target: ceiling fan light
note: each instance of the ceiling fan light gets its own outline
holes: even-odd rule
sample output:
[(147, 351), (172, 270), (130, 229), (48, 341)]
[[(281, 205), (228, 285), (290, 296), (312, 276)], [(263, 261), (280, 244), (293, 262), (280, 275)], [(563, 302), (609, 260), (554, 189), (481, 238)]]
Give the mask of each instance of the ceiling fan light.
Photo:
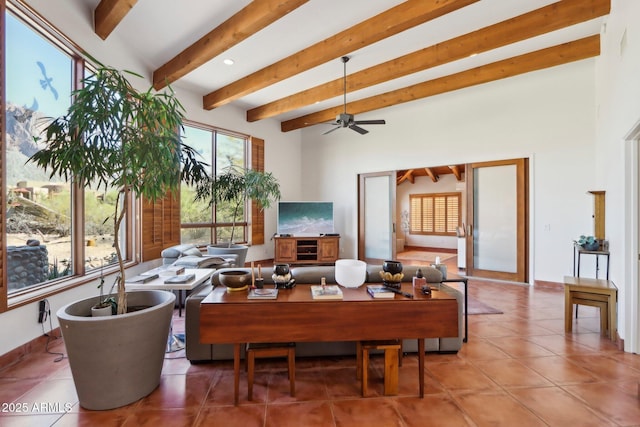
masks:
[(346, 109), (347, 107), (346, 97), (347, 93), (347, 85), (346, 80), (347, 76), (346, 71), (346, 64), (349, 60), (349, 56), (343, 56), (341, 59), (344, 65), (343, 68), (343, 84), (344, 88), (343, 99), (343, 103), (344, 111), (336, 116), (336, 121), (331, 125), (336, 125), (337, 127), (323, 133), (325, 135), (339, 128), (349, 128), (363, 135), (369, 132), (357, 124), (385, 124), (387, 123), (383, 120), (356, 121), (353, 114), (349, 114)]

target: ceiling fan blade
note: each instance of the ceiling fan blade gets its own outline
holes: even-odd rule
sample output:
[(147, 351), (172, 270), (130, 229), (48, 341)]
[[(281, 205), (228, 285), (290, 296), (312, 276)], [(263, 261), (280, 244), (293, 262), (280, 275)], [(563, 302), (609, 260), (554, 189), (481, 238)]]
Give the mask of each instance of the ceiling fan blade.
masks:
[(358, 120), (353, 123), (358, 124), (375, 125), (382, 124), (386, 124), (386, 121), (384, 120)]
[(358, 126), (354, 123), (349, 126), (350, 129), (354, 130), (359, 133), (363, 135), (367, 133), (368, 133), (368, 131)]
[(334, 131), (341, 128), (342, 127), (336, 127), (334, 128), (329, 130), (323, 133), (323, 135), (325, 135)]

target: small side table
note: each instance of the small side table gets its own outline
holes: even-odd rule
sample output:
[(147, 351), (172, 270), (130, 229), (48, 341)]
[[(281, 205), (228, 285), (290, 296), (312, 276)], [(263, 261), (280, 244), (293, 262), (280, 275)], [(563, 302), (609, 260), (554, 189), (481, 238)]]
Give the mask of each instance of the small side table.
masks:
[(582, 255), (594, 255), (596, 263), (596, 280), (599, 276), (599, 269), (600, 271), (599, 260), (600, 256), (606, 257), (606, 279), (609, 280), (609, 263), (610, 255), (609, 251), (600, 251), (602, 250), (591, 251), (585, 250), (574, 244), (574, 258), (573, 275), (580, 278), (580, 263)]
[(565, 294), (565, 332), (572, 332), (572, 323), (573, 305), (588, 305), (600, 308), (600, 326), (602, 335), (608, 335), (609, 339), (615, 340), (617, 324), (617, 288), (614, 283), (610, 280), (564, 276)]

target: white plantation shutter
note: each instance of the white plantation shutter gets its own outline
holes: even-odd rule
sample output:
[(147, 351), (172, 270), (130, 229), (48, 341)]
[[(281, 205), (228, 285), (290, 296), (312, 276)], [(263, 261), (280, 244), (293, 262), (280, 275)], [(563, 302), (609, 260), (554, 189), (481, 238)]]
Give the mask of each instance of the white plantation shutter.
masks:
[(456, 235), (456, 229), (460, 225), (461, 193), (438, 193), (436, 194), (420, 194), (410, 195), (410, 234)]

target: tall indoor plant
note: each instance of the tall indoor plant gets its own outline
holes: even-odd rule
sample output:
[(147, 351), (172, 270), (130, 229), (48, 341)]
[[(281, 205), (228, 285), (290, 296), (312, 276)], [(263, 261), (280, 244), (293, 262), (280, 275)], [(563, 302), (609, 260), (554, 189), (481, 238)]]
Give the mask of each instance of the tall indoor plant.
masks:
[(73, 101), (65, 115), (54, 119), (46, 125), (41, 137), (36, 138), (37, 142), (43, 139), (47, 145), (28, 160), (51, 170), (51, 177), (58, 174), (82, 187), (111, 187), (119, 189), (118, 198), (112, 218), (114, 222), (114, 244), (120, 272), (117, 281), (117, 313), (122, 314), (127, 312), (124, 263), (119, 242), (120, 226), (127, 213), (126, 196), (131, 193), (154, 202), (177, 190), (181, 181), (194, 185), (207, 180), (206, 164), (200, 161), (196, 152), (182, 141), (179, 133), (184, 117), (184, 109), (170, 87), (167, 92), (139, 91), (128, 81), (127, 76), (142, 77), (132, 71), (122, 71), (97, 63), (98, 67), (94, 74), (83, 79), (83, 87), (73, 92)]
[[(112, 216), (114, 223), (114, 242), (119, 270), (117, 277), (117, 316), (89, 317), (90, 307), (96, 302), (94, 297), (70, 303), (58, 310), (57, 314), (80, 404), (83, 408), (99, 410), (110, 409), (131, 403), (151, 393), (159, 384), (175, 300), (174, 294), (160, 289), (125, 293), (125, 269), (119, 239), (120, 227), (128, 209), (127, 196), (143, 197), (152, 202), (176, 192), (181, 181), (194, 185), (208, 180), (207, 165), (199, 160), (196, 151), (182, 143), (179, 131), (184, 117), (184, 109), (170, 88), (159, 94), (152, 89), (140, 93), (126, 77), (139, 75), (98, 64), (96, 72), (83, 80), (83, 87), (73, 92), (72, 103), (65, 115), (48, 121), (41, 137), (46, 146), (31, 157), (30, 161), (50, 170), (52, 176), (59, 175), (81, 187), (112, 187), (118, 189), (118, 197)], [(146, 308), (128, 312), (127, 301), (133, 306)]]
[(229, 249), (233, 244), (236, 225), (249, 200), (255, 200), (261, 209), (270, 208), (271, 201), (279, 200), (281, 196), (279, 183), (273, 174), (231, 164), (218, 174), (209, 178), (208, 182), (201, 181), (197, 186), (196, 199), (208, 200), (212, 203), (218, 204), (225, 203), (230, 205), (232, 209), (232, 229), (228, 244)]

